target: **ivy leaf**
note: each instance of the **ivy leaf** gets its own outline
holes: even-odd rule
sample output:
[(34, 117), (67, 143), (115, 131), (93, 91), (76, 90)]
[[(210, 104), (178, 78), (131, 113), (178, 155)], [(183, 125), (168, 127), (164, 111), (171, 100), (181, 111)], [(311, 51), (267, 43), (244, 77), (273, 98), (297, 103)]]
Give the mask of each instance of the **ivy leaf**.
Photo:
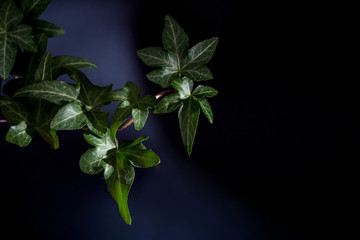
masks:
[(203, 112), (211, 124), (213, 123), (213, 115), (212, 110), (209, 103), (205, 97), (201, 98), (196, 98), (196, 100), (199, 104)]
[(165, 68), (154, 70), (147, 74), (146, 77), (152, 82), (156, 84), (159, 84), (162, 88), (166, 88), (170, 86), (173, 80), (177, 77), (178, 77), (179, 73), (178, 69), (176, 69), (172, 67), (165, 67)]
[(180, 108), (178, 113), (179, 123), (182, 139), (185, 146), (187, 150), (188, 155), (191, 155), (192, 150), (197, 128), (200, 111), (200, 108), (198, 103), (192, 98), (194, 97), (189, 97)]
[(175, 110), (179, 107), (180, 107), (183, 101), (180, 97), (180, 94), (178, 93), (173, 93), (161, 99), (161, 100), (157, 105), (154, 111), (152, 112), (155, 114), (160, 114), (169, 113)]
[(24, 147), (28, 145), (32, 140), (32, 138), (34, 131), (33, 129), (28, 127), (28, 124), (24, 121), (23, 121), (17, 125), (12, 125), (6, 135), (6, 140), (7, 142), (15, 144), (21, 147)]
[(21, 89), (14, 94), (14, 97), (32, 97), (46, 100), (59, 105), (64, 102), (69, 102), (77, 100), (77, 96), (79, 95), (79, 89), (74, 86), (69, 84), (56, 81), (43, 81), (28, 86)]
[(173, 81), (172, 85), (174, 88), (174, 89), (178, 90), (179, 96), (181, 99), (185, 99), (189, 97), (191, 94), (193, 87), (194, 84), (192, 80), (186, 77), (182, 77), (182, 78), (179, 77)]
[(117, 203), (118, 205), (119, 211), (123, 219), (127, 224), (131, 225), (131, 218), (128, 206), (128, 196), (129, 192), (134, 180), (135, 176), (135, 172), (133, 167), (128, 160), (127, 162), (126, 156), (118, 152), (114, 151), (114, 154), (111, 154), (106, 160), (107, 164), (104, 171), (104, 176), (108, 189), (108, 190)]
[(108, 151), (116, 148), (116, 144), (114, 138), (112, 138), (109, 129), (107, 132), (102, 138), (89, 131), (84, 132), (84, 137), (86, 141), (90, 144), (96, 147), (86, 151), (81, 157), (79, 162), (80, 168), (84, 173), (91, 174), (96, 174), (103, 170), (107, 163), (103, 161), (106, 157), (107, 159)]
[(53, 79), (57, 79), (60, 76), (64, 74), (75, 74), (75, 70), (81, 69), (84, 68), (97, 68), (97, 67), (94, 63), (87, 59), (78, 57), (68, 56), (54, 56), (52, 60), (52, 71)]
[(205, 81), (213, 79), (212, 73), (211, 72), (209, 68), (204, 65), (200, 66), (192, 68), (183, 69), (181, 72), (184, 76), (186, 76), (195, 81)]
[(50, 128), (54, 130), (71, 130), (80, 129), (85, 125), (86, 117), (84, 113), (80, 102), (72, 102), (65, 105), (61, 108), (59, 110), (51, 121)]
[(32, 29), (31, 27), (23, 24), (21, 24), (8, 31), (7, 34), (10, 40), (11, 41), (15, 41), (19, 46), (25, 50), (33, 52), (35, 52), (37, 51), (36, 46), (31, 35)]
[(102, 136), (106, 133), (108, 125), (108, 118), (109, 112), (103, 112), (100, 110), (93, 110), (89, 111), (85, 111), (86, 118), (86, 122), (90, 130), (96, 134), (100, 136)]
[(38, 18), (47, 7), (51, 0), (22, 0), (21, 3), (22, 9), (26, 18)]
[(181, 69), (186, 70), (196, 67), (200, 66), (209, 62), (211, 59), (215, 51), (216, 47), (218, 43), (218, 39), (217, 37), (213, 37), (213, 38), (208, 39), (201, 42), (192, 47), (189, 51), (184, 63), (184, 65)]
[(169, 56), (167, 52), (162, 48), (158, 47), (149, 47), (137, 51), (137, 54), (139, 57), (147, 66), (152, 67), (167, 67), (172, 66), (171, 62), (169, 62)]
[(5, 79), (7, 78), (12, 67), (15, 61), (16, 51), (17, 53), (17, 48), (15, 42), (11, 38), (8, 33), (11, 29), (22, 21), (23, 17), (22, 11), (18, 9), (15, 4), (12, 0), (5, 0), (0, 3), (0, 76)]
[(189, 40), (188, 36), (180, 25), (170, 16), (166, 16), (165, 19), (165, 26), (162, 35), (162, 39), (163, 45), (165, 50), (175, 53), (177, 58), (178, 66), (180, 66), (180, 60), (183, 55), (188, 48), (189, 44)]
[(36, 80), (34, 81), (47, 81), (52, 80), (51, 63), (51, 54), (52, 53), (48, 52), (42, 58), (36, 70), (34, 79)]
[(135, 83), (131, 82), (127, 82), (124, 88), (120, 91), (118, 91), (118, 98), (124, 100), (118, 106), (115, 111), (110, 125), (112, 136), (116, 136), (117, 130), (122, 123), (128, 118), (132, 115), (134, 122), (134, 126), (136, 130), (141, 130), (144, 126), (146, 122), (148, 115), (148, 109), (153, 108), (156, 104), (156, 100), (154, 96), (150, 95), (146, 95), (140, 99), (140, 89)]
[(200, 85), (198, 86), (197, 86), (193, 92), (193, 95), (196, 97), (213, 97), (217, 95), (218, 93), (219, 92), (215, 89), (209, 86)]
[(27, 22), (32, 27), (33, 31), (32, 33), (35, 34), (45, 33), (47, 36), (48, 37), (54, 37), (62, 35), (65, 33), (65, 30), (58, 26), (50, 22), (44, 20), (38, 19), (32, 19), (31, 21)]
[(27, 122), (28, 118), (30, 114), (28, 110), (25, 105), (21, 103), (21, 102), (11, 98), (9, 97), (4, 96), (0, 97), (0, 108), (3, 115), (6, 119), (11, 125), (17, 125), (21, 123), (22, 122)]

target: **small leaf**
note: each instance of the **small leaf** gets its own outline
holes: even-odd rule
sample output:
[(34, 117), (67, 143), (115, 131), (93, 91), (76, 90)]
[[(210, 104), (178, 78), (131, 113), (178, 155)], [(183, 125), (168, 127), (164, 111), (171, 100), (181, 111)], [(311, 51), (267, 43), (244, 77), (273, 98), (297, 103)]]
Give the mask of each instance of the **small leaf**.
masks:
[(213, 115), (212, 110), (210, 106), (210, 105), (205, 97), (201, 98), (196, 98), (196, 99), (198, 102), (203, 112), (211, 124), (213, 123)]
[(217, 95), (218, 93), (219, 92), (215, 89), (209, 86), (208, 86), (201, 85), (197, 86), (193, 92), (193, 95), (196, 97), (200, 97), (198, 98), (205, 97), (213, 97)]
[(130, 213), (128, 207), (128, 196), (129, 192), (134, 180), (135, 176), (135, 172), (133, 166), (126, 160), (124, 155), (119, 152), (115, 152), (117, 153), (110, 155), (112, 156), (106, 159), (108, 164), (105, 166), (104, 175), (105, 180), (108, 188), (108, 190), (117, 203), (119, 208), (119, 211), (123, 219), (127, 224), (131, 225), (131, 218)]
[(95, 110), (91, 111), (87, 111), (85, 112), (86, 118), (87, 116), (86, 122), (90, 130), (96, 134), (100, 136), (102, 136), (106, 133), (108, 126), (108, 118), (109, 112), (103, 112), (99, 110), (95, 111)]
[(182, 77), (182, 78), (179, 77), (173, 81), (172, 85), (174, 89), (178, 90), (179, 96), (181, 99), (185, 99), (189, 97), (191, 94), (192, 89), (194, 84), (192, 80), (186, 77)]
[(80, 129), (85, 125), (86, 117), (84, 113), (80, 103), (76, 102), (72, 102), (63, 106), (56, 114), (50, 124), (51, 129), (56, 130), (71, 130)]
[(127, 149), (123, 151), (120, 151), (122, 154), (126, 156), (126, 157), (134, 167), (143, 168), (147, 168), (156, 166), (160, 163), (160, 159), (159, 158), (153, 151), (149, 150), (140, 149), (134, 148), (130, 148), (132, 149)]
[(51, 0), (22, 0), (21, 3), (24, 14), (26, 18), (38, 18), (41, 14), (47, 7)]
[(48, 36), (46, 37), (54, 37), (62, 35), (65, 33), (64, 29), (50, 22), (44, 20), (38, 19), (33, 19), (27, 24), (31, 25), (31, 26), (33, 30), (33, 34), (37, 34), (44, 33)]
[(148, 109), (145, 110), (137, 108), (133, 108), (135, 109), (132, 109), (132, 113), (134, 124), (134, 126), (137, 131), (141, 130), (144, 126), (148, 117)]
[(141, 143), (149, 138), (148, 136), (142, 136), (137, 139), (133, 141), (126, 140), (120, 143), (118, 147), (119, 150), (122, 150), (130, 148), (139, 146)]
[(35, 75), (35, 81), (48, 81), (52, 80), (51, 63), (51, 54), (52, 53), (48, 52), (42, 58), (36, 70)]
[(170, 16), (166, 16), (165, 19), (165, 26), (162, 35), (162, 40), (165, 50), (173, 52), (177, 55), (178, 61), (180, 63), (180, 59), (184, 53), (188, 48), (189, 44), (189, 40), (188, 36), (180, 25)]
[(189, 68), (181, 71), (182, 74), (186, 76), (195, 81), (205, 81), (213, 79), (212, 73), (211, 72), (209, 68), (204, 65), (196, 67), (192, 68)]
[(196, 133), (200, 111), (200, 108), (197, 102), (191, 97), (189, 97), (180, 108), (178, 113), (179, 123), (182, 139), (185, 146), (189, 155), (191, 155), (193, 145)]
[(78, 89), (72, 85), (64, 83), (57, 81), (41, 81), (43, 82), (36, 83), (23, 88), (18, 91), (14, 94), (14, 97), (32, 97), (36, 98), (43, 99), (56, 104), (60, 104), (65, 101), (65, 102), (69, 102), (77, 100), (79, 93)]
[(179, 93), (175, 93), (164, 97), (161, 100), (157, 105), (154, 111), (152, 112), (155, 114), (160, 114), (169, 113), (175, 110), (179, 107), (180, 107), (183, 101), (180, 97)]
[(213, 38), (208, 39), (201, 42), (197, 44), (190, 49), (188, 53), (188, 56), (186, 57), (184, 65), (182, 69), (185, 70), (191, 69), (198, 66), (208, 63), (211, 59), (215, 51), (216, 47), (218, 43), (218, 39), (217, 37), (213, 37)]
[(84, 58), (69, 56), (54, 56), (52, 60), (52, 69), (53, 79), (56, 79), (63, 74), (68, 73), (69, 68), (70, 69), (75, 70), (85, 68), (97, 68), (97, 66), (92, 62), (91, 61)]
[(174, 79), (179, 76), (178, 70), (171, 67), (165, 67), (165, 68), (154, 70), (147, 74), (146, 77), (152, 82), (158, 84), (163, 88), (165, 88), (169, 87)]
[(32, 140), (32, 136), (34, 132), (33, 129), (29, 129), (27, 124), (23, 121), (17, 125), (11, 126), (6, 135), (6, 141), (10, 143), (18, 145), (18, 146), (23, 147), (27, 146)]

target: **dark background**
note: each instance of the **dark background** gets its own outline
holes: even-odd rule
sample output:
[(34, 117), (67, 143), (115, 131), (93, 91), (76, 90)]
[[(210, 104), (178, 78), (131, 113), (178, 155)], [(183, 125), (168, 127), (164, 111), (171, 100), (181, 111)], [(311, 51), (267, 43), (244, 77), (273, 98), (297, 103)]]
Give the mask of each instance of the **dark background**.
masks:
[[(136, 50), (150, 46), (160, 46), (165, 14), (172, 15), (190, 36), (190, 45), (217, 35), (220, 41), (213, 59), (209, 64), (215, 79), (206, 83), (219, 90), (219, 95), (209, 100), (214, 112), (214, 125), (209, 124), (205, 116), (201, 115), (192, 157), (187, 156), (181, 141), (176, 114), (150, 116), (146, 126), (140, 133), (129, 127), (119, 135), (119, 139), (131, 139), (143, 135), (151, 136), (145, 144), (160, 156), (162, 162), (157, 168), (136, 170), (136, 178), (129, 197), (129, 205), (133, 220), (132, 227), (124, 224), (100, 174), (95, 176), (83, 175), (78, 166), (79, 157), (91, 146), (86, 144), (80, 131), (59, 132), (60, 150), (53, 151), (37, 137), (28, 147), (21, 149), (5, 142), (6, 123), (0, 129), (2, 170), (0, 183), (1, 189), (2, 231), (16, 236), (23, 233), (36, 239), (311, 239), (336, 230), (332, 225), (340, 219), (336, 215), (344, 211), (344, 201), (337, 200), (340, 194), (344, 198), (346, 169), (351, 167), (348, 163), (359, 159), (359, 119), (354, 108), (359, 100), (353, 88), (343, 85), (331, 63), (334, 51), (327, 45), (332, 34), (326, 31), (329, 23), (322, 18), (323, 7), (302, 1), (237, 1), (233, 0), (137, 1), (73, 1), (54, 0), (41, 18), (55, 23), (64, 28), (67, 34), (49, 40), (49, 50), (54, 55), (70, 55), (88, 58), (98, 65), (98, 70), (84, 70), (95, 84), (103, 86), (113, 83), (115, 89), (122, 88), (128, 80), (142, 86), (142, 93), (157, 93), (161, 89), (146, 80), (145, 75), (150, 70), (136, 57)], [(105, 109), (113, 112), (115, 104)]]

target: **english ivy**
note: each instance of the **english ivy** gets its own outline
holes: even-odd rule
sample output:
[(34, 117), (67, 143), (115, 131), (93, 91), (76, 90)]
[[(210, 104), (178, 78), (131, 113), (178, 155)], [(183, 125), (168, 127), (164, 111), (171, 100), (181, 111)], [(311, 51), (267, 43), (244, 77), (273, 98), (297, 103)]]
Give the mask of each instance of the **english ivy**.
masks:
[[(145, 125), (151, 108), (155, 114), (169, 113), (178, 109), (179, 126), (182, 140), (189, 155), (191, 155), (201, 110), (211, 124), (213, 120), (213, 112), (207, 99), (218, 94), (217, 90), (209, 86), (202, 85), (194, 86), (197, 82), (213, 79), (212, 73), (206, 65), (212, 57), (218, 43), (218, 38), (214, 37), (200, 42), (189, 49), (189, 38), (182, 27), (170, 16), (165, 16), (165, 25), (162, 35), (162, 47), (152, 47), (141, 49), (136, 53), (147, 66), (159, 68), (145, 75), (150, 81), (168, 89), (156, 96), (147, 94), (142, 97), (140, 87), (128, 81), (122, 89), (113, 90), (111, 85), (102, 87), (94, 85), (80, 69), (87, 68), (97, 68), (95, 64), (86, 59), (72, 56), (54, 56), (46, 50), (48, 38), (64, 34), (62, 27), (38, 18), (51, 1), (49, 0), (3, 0), (0, 4), (0, 81), (5, 80), (3, 91), (6, 95), (0, 96), (0, 106), (2, 114), (10, 126), (5, 138), (8, 142), (24, 147), (31, 143), (35, 132), (55, 150), (60, 146), (56, 131), (84, 129), (84, 138), (93, 148), (88, 149), (80, 158), (80, 169), (87, 174), (96, 174), (103, 172), (108, 190), (117, 203), (121, 216), (127, 224), (131, 224), (131, 218), (128, 206), (128, 195), (135, 177), (135, 168), (145, 168), (157, 166), (160, 162), (159, 157), (151, 150), (146, 148), (143, 143), (148, 137), (144, 136), (134, 140), (118, 142), (117, 135), (120, 129), (129, 125), (133, 122), (135, 130), (140, 131)], [(105, 112), (101, 109), (112, 102), (119, 102), (113, 115), (109, 122), (109, 112)], [(62, 82), (57, 79), (65, 73), (73, 82)]]

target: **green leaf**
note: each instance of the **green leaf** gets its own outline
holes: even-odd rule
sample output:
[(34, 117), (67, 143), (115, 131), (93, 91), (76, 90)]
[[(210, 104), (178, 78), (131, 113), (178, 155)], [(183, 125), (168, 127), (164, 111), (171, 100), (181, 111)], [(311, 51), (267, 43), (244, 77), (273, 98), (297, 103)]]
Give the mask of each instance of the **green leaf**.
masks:
[(18, 91), (14, 94), (14, 97), (32, 97), (46, 100), (59, 105), (63, 102), (69, 102), (77, 100), (79, 93), (78, 89), (72, 85), (64, 83), (57, 81), (41, 81), (43, 82), (36, 83), (23, 88)]
[(165, 19), (165, 26), (162, 35), (162, 39), (163, 45), (165, 50), (175, 53), (177, 57), (178, 66), (180, 66), (180, 60), (183, 55), (188, 48), (189, 44), (189, 40), (188, 36), (180, 25), (170, 16), (166, 16)]
[(84, 132), (84, 137), (89, 144), (95, 146), (95, 148), (90, 149), (85, 152), (81, 157), (79, 162), (80, 168), (84, 173), (91, 174), (96, 174), (103, 170), (106, 166), (106, 162), (104, 162), (104, 159), (107, 158), (109, 150), (116, 148), (116, 144), (114, 138), (111, 137), (109, 129), (103, 137), (96, 136), (92, 132), (88, 131)]
[(49, 52), (47, 52), (42, 58), (39, 65), (36, 70), (35, 75), (35, 81), (48, 81), (52, 80), (51, 63), (51, 53)]
[(51, 0), (22, 0), (21, 3), (22, 8), (25, 16), (27, 18), (38, 18), (47, 7)]
[(28, 145), (32, 140), (32, 136), (34, 132), (34, 130), (33, 129), (29, 129), (27, 123), (24, 121), (17, 125), (11, 126), (9, 130), (6, 135), (6, 141), (10, 143), (15, 144), (21, 147), (24, 147)]
[(179, 95), (180, 99), (184, 99), (188, 98), (191, 94), (193, 87), (194, 84), (192, 80), (186, 77), (182, 77), (182, 78), (179, 77), (173, 81), (172, 85), (174, 89), (178, 90)]
[(209, 68), (204, 65), (196, 67), (192, 68), (189, 68), (181, 71), (182, 74), (186, 76), (195, 81), (205, 81), (213, 79), (212, 73), (211, 72)]
[[(63, 74), (67, 73), (68, 75), (68, 70), (75, 70), (85, 68), (97, 68), (97, 66), (92, 62), (91, 61), (84, 58), (69, 56), (54, 56), (52, 60), (52, 69), (53, 79), (56, 79)], [(72, 74), (76, 73), (73, 71), (69, 74), (74, 73)]]
[(1, 34), (0, 32), (0, 77), (4, 78), (5, 79), (7, 78), (14, 64), (17, 50), (16, 43), (9, 42), (8, 38), (9, 40), (8, 34)]
[(48, 143), (51, 147), (53, 149), (58, 149), (59, 147), (59, 141), (55, 131), (51, 130), (46, 127), (41, 127), (36, 129), (38, 133), (44, 141)]
[(126, 140), (124, 141), (119, 144), (118, 149), (124, 150), (125, 149), (136, 147), (138, 147), (141, 143), (149, 138), (148, 136), (142, 136), (138, 138), (137, 139), (132, 141)]
[(173, 65), (169, 62), (168, 58), (169, 56), (167, 52), (162, 48), (158, 47), (149, 47), (137, 51), (137, 54), (139, 57), (147, 66), (152, 67), (167, 67)]
[(201, 85), (197, 86), (193, 92), (193, 95), (196, 97), (200, 97), (198, 98), (205, 97), (213, 97), (217, 95), (218, 93), (219, 92), (215, 89), (209, 86), (208, 86)]
[(37, 51), (36, 46), (31, 35), (32, 29), (31, 27), (23, 24), (22, 24), (8, 31), (7, 34), (9, 38), (11, 41), (15, 41), (19, 46), (25, 50), (33, 52), (35, 52)]
[(94, 110), (90, 111), (86, 111), (85, 114), (87, 118), (86, 117), (86, 122), (90, 130), (96, 134), (100, 136), (102, 136), (106, 133), (108, 126), (108, 118), (109, 112), (103, 112), (99, 110)]
[(33, 34), (37, 34), (44, 33), (48, 36), (46, 37), (54, 37), (62, 35), (65, 33), (64, 29), (50, 22), (43, 20), (38, 19), (34, 19), (27, 23), (32, 26), (33, 32)]
[(1, 96), (3, 97), (0, 97), (0, 108), (2, 112), (3, 115), (11, 125), (17, 125), (21, 123), (22, 122), (27, 122), (28, 116), (30, 115), (28, 110), (25, 105), (19, 101), (16, 100), (5, 96)]
[(78, 102), (72, 102), (63, 106), (56, 114), (52, 120), (50, 125), (51, 129), (56, 130), (71, 130), (80, 129), (85, 125), (86, 117), (84, 113), (80, 103)]
[(134, 122), (134, 126), (137, 131), (141, 130), (144, 126), (148, 117), (148, 113), (149, 113), (148, 109), (143, 110), (143, 109), (138, 108), (134, 108), (133, 110), (132, 108), (132, 114)]
[(109, 156), (106, 160), (108, 164), (105, 166), (104, 175), (105, 180), (108, 188), (108, 190), (117, 203), (119, 208), (119, 211), (123, 219), (127, 224), (131, 225), (131, 218), (128, 206), (128, 196), (129, 192), (134, 180), (135, 176), (135, 172), (133, 167), (128, 160), (127, 162), (126, 156), (119, 152), (115, 152), (115, 153)]
[(181, 68), (184, 70), (192, 69), (195, 67), (208, 63), (211, 59), (215, 51), (216, 47), (218, 43), (218, 37), (214, 37), (203, 41), (199, 43), (194, 46), (189, 50), (188, 55), (185, 60), (184, 66)]
[(180, 97), (179, 93), (173, 93), (161, 99), (161, 100), (157, 105), (154, 111), (152, 112), (155, 114), (160, 114), (169, 113), (175, 110), (179, 107), (180, 107), (183, 101)]
[(191, 155), (192, 150), (197, 128), (200, 111), (200, 109), (199, 104), (192, 98), (194, 97), (189, 97), (180, 108), (178, 113), (179, 123), (182, 139), (185, 146), (187, 150), (188, 155)]
[(213, 123), (213, 115), (212, 110), (210, 105), (205, 97), (201, 98), (196, 98), (196, 99), (200, 106), (203, 112), (211, 124)]
[(18, 24), (23, 20), (23, 15), (21, 11), (17, 8), (15, 3), (11, 0), (2, 0), (2, 3), (0, 3), (0, 32), (4, 31), (5, 30), (7, 31)]
[(112, 85), (109, 85), (104, 87), (100, 87), (92, 84), (85, 74), (77, 70), (72, 69), (74, 70), (68, 70), (68, 73), (71, 78), (76, 81), (80, 84), (80, 89), (79, 100), (81, 101), (88, 111), (104, 106), (110, 103), (108, 98), (110, 94), (112, 91)]
[(131, 149), (126, 149), (122, 151), (120, 149), (120, 151), (130, 162), (134, 167), (143, 168), (153, 167), (158, 165), (160, 163), (160, 159), (153, 151), (149, 150), (140, 149), (134, 148), (129, 148)]
[(152, 82), (156, 84), (159, 84), (162, 88), (166, 88), (170, 86), (173, 80), (179, 75), (178, 70), (172, 67), (165, 67), (165, 68), (154, 70), (147, 74), (146, 77)]

